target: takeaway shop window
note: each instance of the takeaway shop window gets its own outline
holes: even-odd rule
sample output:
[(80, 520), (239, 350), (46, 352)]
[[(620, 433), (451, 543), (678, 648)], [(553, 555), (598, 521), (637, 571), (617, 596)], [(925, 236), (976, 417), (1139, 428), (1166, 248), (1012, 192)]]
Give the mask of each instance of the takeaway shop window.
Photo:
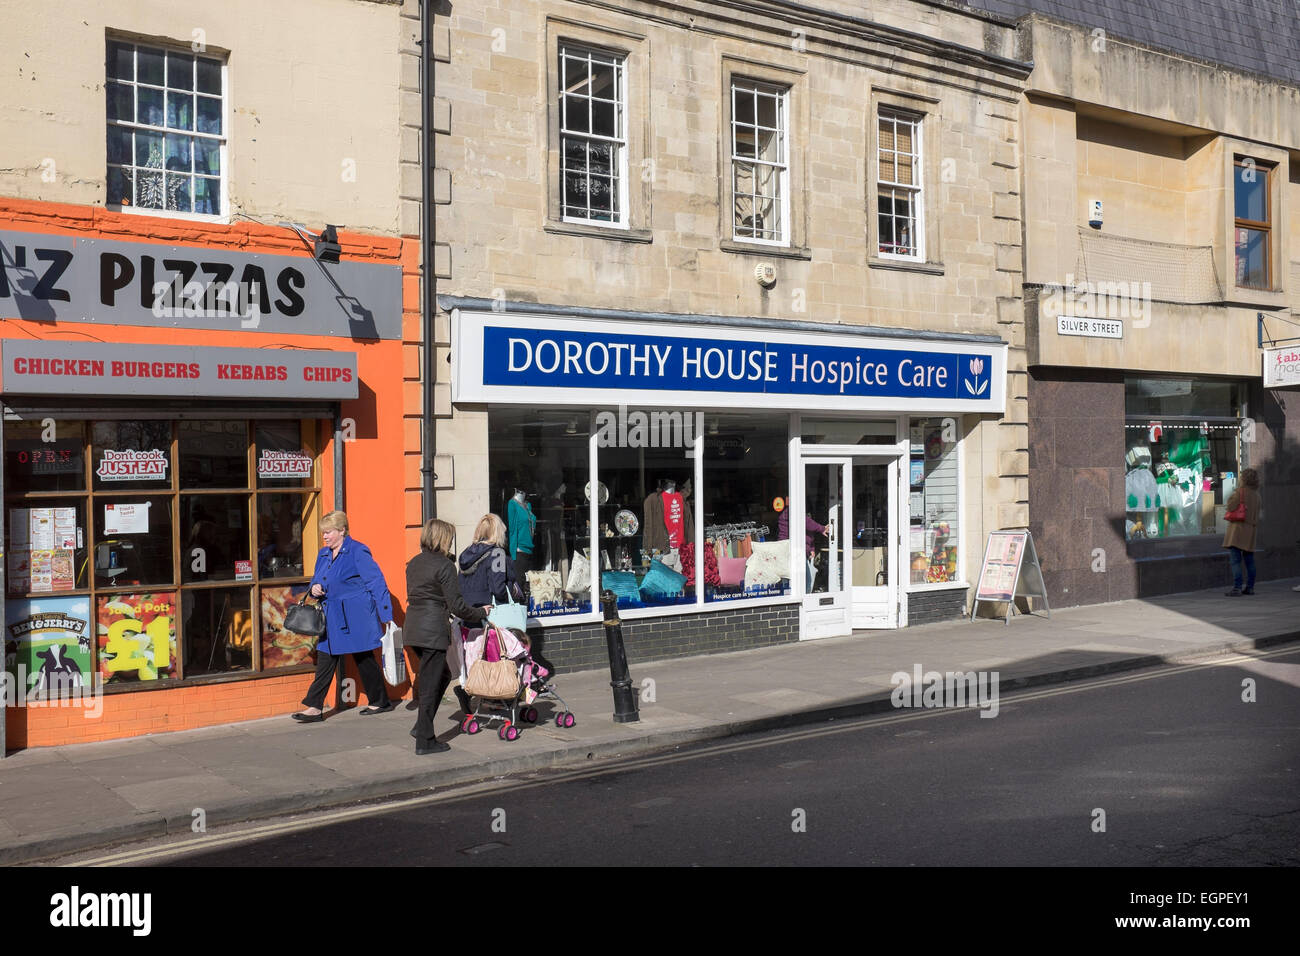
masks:
[(248, 460), (247, 423), (240, 421), (182, 421), (178, 427), (178, 444), (180, 456), (180, 481), (182, 489), (248, 488)]
[(142, 490), (171, 488), (173, 475), (171, 466), (172, 424), (168, 421), (143, 420), (98, 422), (92, 426), (92, 449), (93, 487), (94, 491), (113, 490), (128, 490), (134, 494)]
[(310, 424), (296, 422), (258, 423), (255, 430), (255, 453), (258, 488), (279, 489), (298, 487), (315, 487), (317, 478), (315, 463), (315, 453)]
[(35, 492), (84, 491), (86, 478), (84, 450), (85, 428), (83, 423), (47, 419), (43, 421), (13, 423), (6, 428), (4, 477), (7, 493)]
[(305, 560), (304, 532), (307, 532), (308, 546), (313, 553), (318, 550), (312, 515), (316, 513), (319, 493), (300, 493), (296, 492), (270, 493), (263, 492), (256, 496), (257, 508), (258, 547), (257, 551), (258, 573), (261, 578), (294, 578), (304, 576)]
[(252, 581), (253, 575), (250, 553), (251, 523), (248, 494), (203, 494), (180, 496), (181, 559), (182, 581), (186, 583), (209, 581)]
[[(516, 566), (520, 582), (526, 591), (530, 616), (541, 617), (591, 611), (591, 533), (589, 517), (589, 451), (590, 417), (587, 411), (562, 412), (492, 408), (488, 416), (489, 509), (504, 520), (508, 528), (507, 551)], [(606, 506), (600, 507), (603, 522), (614, 513)], [(469, 539), (457, 542), (462, 551), (471, 544)], [(472, 516), (471, 528), (479, 516)]]
[(31, 501), (34, 507), (9, 507), (5, 529), (7, 589), (10, 594), (67, 592), (88, 587), (88, 541), (85, 531), (84, 498), (42, 498)]
[(1167, 379), (1131, 379), (1126, 381), (1125, 480), (1126, 540), (1221, 534), (1226, 530), (1225, 503), (1237, 486), (1242, 466), (1241, 425), (1243, 389), (1238, 383)]
[(119, 496), (96, 496), (92, 501), (94, 516), (94, 574), (96, 588), (113, 588), (166, 585), (174, 584), (172, 496), (123, 495)]
[(250, 601), (250, 587), (188, 590), (182, 592), (181, 605), (184, 663), (184, 671), (187, 677), (252, 669), (253, 664), (253, 618)]
[(600, 588), (616, 593), (619, 607), (626, 608), (692, 604), (696, 602), (694, 563), (699, 548), (695, 522), (694, 471), (694, 440), (698, 417), (693, 411), (629, 410), (621, 408), (597, 413), (598, 481), (598, 547), (601, 561)]
[[(789, 535), (782, 532), (789, 492), (788, 423), (786, 416), (704, 415), (703, 505), (705, 516), (703, 535), (705, 601), (721, 601), (791, 594)], [(682, 569), (693, 578), (693, 562)]]

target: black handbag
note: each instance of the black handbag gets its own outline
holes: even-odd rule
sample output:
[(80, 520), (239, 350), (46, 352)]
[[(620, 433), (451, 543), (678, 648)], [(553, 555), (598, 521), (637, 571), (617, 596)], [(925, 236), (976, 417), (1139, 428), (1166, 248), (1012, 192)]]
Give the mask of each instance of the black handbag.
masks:
[(324, 608), (318, 604), (307, 604), (305, 596), (288, 610), (285, 616), (283, 624), (284, 629), (299, 634), (318, 638), (325, 632), (325, 615)]

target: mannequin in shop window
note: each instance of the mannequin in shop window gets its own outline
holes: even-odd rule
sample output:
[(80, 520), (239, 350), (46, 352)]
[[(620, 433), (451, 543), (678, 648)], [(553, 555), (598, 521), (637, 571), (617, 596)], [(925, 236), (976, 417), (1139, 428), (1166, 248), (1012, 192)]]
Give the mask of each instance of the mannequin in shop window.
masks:
[(690, 501), (689, 481), (679, 492), (676, 481), (672, 479), (660, 479), (656, 489), (643, 501), (643, 549), (648, 552), (655, 550), (663, 552), (678, 549), (694, 540), (694, 518)]
[(521, 579), (532, 567), (532, 555), (534, 548), (534, 535), (536, 528), (536, 518), (532, 510), (531, 504), (526, 501), (527, 495), (526, 490), (517, 488), (507, 505), (508, 551), (511, 559), (515, 564)]

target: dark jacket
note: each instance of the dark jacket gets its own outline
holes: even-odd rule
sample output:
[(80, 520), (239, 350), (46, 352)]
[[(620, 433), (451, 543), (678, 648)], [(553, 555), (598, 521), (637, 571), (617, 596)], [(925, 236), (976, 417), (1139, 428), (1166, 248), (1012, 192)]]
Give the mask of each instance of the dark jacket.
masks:
[(320, 584), (326, 593), (322, 601), (326, 617), (326, 630), (317, 644), (320, 649), (334, 656), (347, 653), (370, 651), (378, 648), (387, 623), (393, 619), (390, 594), (382, 573), (365, 544), (346, 536), (336, 558), (328, 548), (322, 548), (317, 557), (312, 584)]
[(423, 550), (408, 562), (406, 571), (408, 607), (403, 634), (404, 644), (434, 649), (445, 649), (449, 643), (450, 634), (449, 615), (455, 615), (470, 624), (479, 624), (487, 617), (482, 610), (466, 602), (461, 595), (455, 563), (448, 557), (440, 553)]
[(517, 574), (514, 561), (510, 559), (505, 550), (487, 542), (475, 542), (462, 552), (459, 558), (460, 591), (467, 603), (484, 606), (492, 604), (494, 599), (499, 603), (506, 603), (508, 599), (508, 589), (517, 589)]

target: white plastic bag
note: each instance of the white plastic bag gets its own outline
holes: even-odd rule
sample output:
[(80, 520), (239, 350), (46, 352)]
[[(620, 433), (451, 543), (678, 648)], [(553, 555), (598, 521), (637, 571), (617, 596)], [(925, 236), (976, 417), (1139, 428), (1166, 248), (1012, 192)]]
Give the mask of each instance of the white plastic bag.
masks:
[(381, 641), (384, 679), (391, 686), (399, 685), (406, 680), (406, 669), (402, 631), (394, 622), (389, 621)]
[(590, 592), (591, 586), (591, 566), (589, 561), (580, 551), (574, 551), (565, 590), (574, 596)]

